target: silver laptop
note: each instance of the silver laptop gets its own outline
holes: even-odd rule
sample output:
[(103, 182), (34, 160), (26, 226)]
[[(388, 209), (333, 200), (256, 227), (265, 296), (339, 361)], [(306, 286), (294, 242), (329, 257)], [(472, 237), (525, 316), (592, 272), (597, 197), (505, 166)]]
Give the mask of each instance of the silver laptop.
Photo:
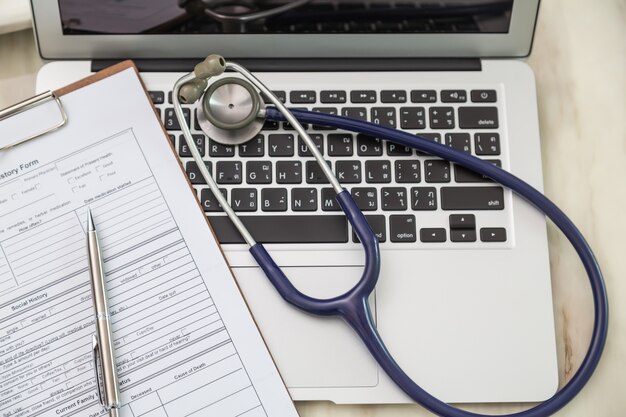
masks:
[[(523, 58), (530, 53), (539, 0), (320, 0), (306, 1), (260, 0), (205, 1), (189, 0), (32, 0), (39, 53), (50, 62), (38, 73), (37, 90), (46, 90), (71, 82), (121, 59), (134, 58), (165, 125), (278, 366), (295, 400), (328, 400), (338, 403), (398, 403), (411, 401), (393, 385), (346, 326), (337, 320), (312, 318), (286, 305), (276, 294), (203, 183), (180, 132), (169, 95), (174, 81), (208, 53), (219, 53), (250, 68), (290, 106), (346, 115), (414, 132), (497, 164), (542, 189), (542, 174), (534, 78)], [(524, 201), (490, 181), (453, 164), (373, 138), (315, 126), (307, 126), (324, 155), (365, 212), (381, 243), (383, 274), (371, 302), (379, 330), (397, 361), (422, 387), (450, 403), (543, 401), (554, 393), (558, 384), (555, 339), (545, 220)], [(298, 288), (317, 297), (331, 297), (349, 288), (360, 276), (363, 254), (312, 158), (289, 125), (269, 122), (262, 134), (244, 146), (226, 147), (213, 142), (198, 129), (194, 107), (187, 111), (196, 141), (230, 202), (250, 226), (255, 238), (267, 247)]]

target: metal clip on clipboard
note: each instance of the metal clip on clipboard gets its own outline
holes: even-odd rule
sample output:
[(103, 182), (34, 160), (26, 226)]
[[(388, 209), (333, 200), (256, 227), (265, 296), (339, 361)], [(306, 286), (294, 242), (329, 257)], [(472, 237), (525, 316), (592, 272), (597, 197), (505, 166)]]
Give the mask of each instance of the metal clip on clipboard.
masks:
[(61, 121), (54, 125), (42, 131), (3, 146), (0, 146), (0, 151), (6, 150), (13, 147), (45, 135), (62, 127), (67, 123), (68, 119), (67, 114), (59, 98), (52, 91), (48, 91), (25, 100), (0, 111), (0, 121), (4, 120), (52, 100), (56, 102), (61, 117)]

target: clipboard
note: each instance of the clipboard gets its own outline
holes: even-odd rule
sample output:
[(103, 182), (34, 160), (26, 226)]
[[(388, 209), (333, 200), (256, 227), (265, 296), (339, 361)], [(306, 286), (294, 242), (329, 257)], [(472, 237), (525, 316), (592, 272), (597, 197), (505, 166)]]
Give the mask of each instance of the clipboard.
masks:
[[(8, 126), (16, 126), (16, 122), (25, 123), (41, 109), (46, 108), (48, 118), (45, 122), (33, 123), (32, 132), (21, 137), (6, 138), (6, 143), (1, 143), (4, 135), (0, 135), (0, 166), (20, 154), (28, 154), (32, 151), (50, 152), (34, 170), (41, 170), (41, 178), (30, 172), (5, 178), (0, 168), (0, 187), (17, 183), (38, 178), (45, 182), (47, 176), (59, 177), (59, 184), (67, 188), (64, 198), (72, 193), (73, 185), (68, 185), (74, 172), (67, 167), (76, 159), (91, 164), (93, 182), (102, 181), (101, 172), (95, 174), (97, 162), (119, 154), (118, 174), (124, 175), (124, 163), (129, 166), (128, 171), (145, 173), (147, 180), (135, 181), (129, 186), (117, 187), (107, 183), (106, 192), (93, 191), (96, 200), (84, 198), (82, 194), (75, 198), (72, 206), (59, 205), (54, 196), (48, 206), (54, 210), (53, 220), (43, 219), (44, 229), (64, 216), (69, 216), (66, 223), (73, 227), (77, 242), (73, 252), (83, 252), (80, 246), (82, 240), (79, 219), (84, 218), (79, 211), (88, 204), (92, 207), (108, 204), (106, 210), (123, 212), (127, 223), (121, 224), (122, 220), (101, 208), (102, 215), (108, 219), (107, 226), (103, 228), (102, 248), (107, 270), (105, 229), (111, 225), (123, 235), (128, 235), (120, 239), (120, 249), (112, 252), (112, 259), (125, 258), (126, 264), (139, 265), (134, 270), (139, 277), (151, 274), (172, 274), (159, 279), (172, 288), (165, 292), (156, 292), (149, 301), (143, 300), (144, 294), (151, 294), (152, 289), (140, 290), (135, 286), (140, 285), (130, 272), (124, 277), (118, 277), (118, 295), (109, 292), (109, 298), (117, 297), (130, 299), (122, 310), (115, 312), (122, 318), (133, 313), (134, 305), (140, 297), (142, 306), (137, 308), (142, 318), (131, 317), (127, 322), (136, 323), (145, 320), (152, 320), (159, 325), (171, 322), (168, 326), (184, 326), (178, 335), (164, 337), (167, 343), (144, 354), (140, 351), (133, 353), (125, 351), (126, 361), (118, 362), (130, 376), (126, 378), (120, 376), (122, 405), (147, 410), (162, 407), (163, 415), (167, 415), (167, 407), (174, 407), (177, 412), (193, 413), (192, 407), (199, 401), (207, 402), (205, 407), (218, 407), (222, 404), (235, 415), (250, 411), (250, 415), (267, 417), (282, 416), (297, 417), (297, 412), (290, 398), (284, 383), (252, 317), (245, 300), (198, 200), (198, 195), (192, 192), (191, 184), (161, 122), (136, 68), (132, 61), (124, 61), (65, 87), (38, 95), (0, 111), (0, 131)], [(5, 293), (0, 287), (0, 325), (6, 320), (19, 320), (22, 309), (62, 297), (53, 295), (55, 285), (59, 282), (53, 274), (45, 275), (46, 296), (34, 294), (38, 289), (40, 281), (27, 281), (23, 287)], [(200, 294), (193, 296), (213, 304), (222, 327), (212, 330), (208, 326), (198, 327), (197, 334), (206, 333), (196, 344), (204, 349), (189, 355), (190, 350), (201, 348), (191, 344), (187, 347), (188, 340), (195, 340), (186, 333), (200, 325), (188, 321), (187, 306), (175, 300), (163, 308), (160, 303), (167, 303), (184, 290), (190, 292), (188, 281), (199, 282), (192, 287)], [(140, 184), (149, 184), (146, 189), (157, 199), (152, 199), (167, 219), (167, 226), (162, 227), (163, 232), (159, 231), (136, 235), (126, 231), (126, 224), (135, 227), (145, 209), (139, 202), (133, 214), (126, 215), (128, 205), (123, 210), (118, 208), (122, 201), (136, 201), (140, 195), (132, 190)], [(9, 262), (9, 256), (2, 251), (2, 244), (9, 238), (25, 241), (24, 233), (34, 233), (32, 241), (45, 246), (45, 239), (40, 244), (36, 225), (31, 229), (27, 222), (24, 228), (13, 227), (17, 224), (12, 217), (29, 218), (31, 207), (34, 214), (31, 218), (36, 219), (45, 208), (34, 204), (21, 206), (0, 213), (0, 267)], [(231, 349), (215, 362), (224, 374), (214, 380), (222, 384), (221, 389), (210, 389), (209, 384), (200, 384), (200, 380), (194, 381), (194, 375), (212, 369), (213, 364), (205, 361), (225, 349)], [(81, 100), (98, 99), (107, 103), (96, 102), (105, 109), (114, 109), (102, 114), (123, 114), (123, 110), (118, 110), (110, 105), (122, 97), (121, 107), (131, 110), (124, 115), (125, 119), (114, 123), (110, 119), (93, 112), (98, 111), (98, 105), (80, 106)], [(186, 264), (195, 277), (185, 281), (177, 280), (180, 267), (174, 264), (179, 259), (160, 254), (178, 248), (176, 253), (186, 253)], [(67, 164), (63, 169), (57, 168), (59, 176), (50, 174), (40, 165)], [(156, 247), (156, 241), (164, 236), (175, 236), (174, 243)], [(85, 415), (86, 408), (73, 410), (67, 414), (64, 408), (59, 408), (57, 414), (71, 415)], [(86, 394), (75, 402), (92, 408), (88, 411), (95, 411)], [(227, 385), (230, 393), (218, 401), (210, 402), (211, 397), (225, 391)], [(161, 385), (162, 373), (172, 373), (172, 380)], [(59, 313), (56, 324), (68, 319), (70, 313)], [(138, 334), (133, 333), (129, 342), (123, 340), (122, 349), (129, 350), (125, 343), (133, 343)], [(74, 271), (67, 280), (79, 280), (81, 271)], [(206, 349), (204, 344), (214, 339), (218, 340), (214, 348)], [(36, 257), (37, 264), (47, 265), (38, 250)], [(140, 337), (148, 336), (153, 329), (144, 326)], [(42, 195), (52, 192), (44, 183), (40, 190)], [(143, 312), (153, 308), (154, 319), (148, 315), (143, 318)], [(156, 393), (163, 388), (164, 399), (151, 393), (152, 387)], [(29, 184), (21, 189), (34, 193), (36, 188)], [(54, 259), (61, 259), (64, 255), (55, 248)], [(49, 313), (38, 318), (39, 323), (46, 323)], [(156, 257), (152, 264), (143, 264), (145, 259), (151, 259), (152, 255)], [(172, 366), (168, 363), (170, 357), (175, 357), (178, 362)], [(57, 306), (51, 311), (64, 312), (64, 306)], [(46, 396), (46, 405), (54, 397), (43, 391)], [(179, 349), (180, 353), (168, 353), (167, 349)], [(117, 124), (114, 128), (104, 131), (109, 124)], [(50, 135), (52, 142), (45, 142), (45, 135)], [(111, 86), (117, 86), (119, 90), (106, 90)], [(160, 364), (158, 357), (163, 357), (164, 366)], [(141, 119), (130, 123), (136, 115)], [(140, 367), (137, 357), (144, 359)], [(9, 303), (9, 298), (16, 300), (16, 304)], [(12, 397), (2, 404), (11, 404)], [(51, 343), (56, 343), (57, 339), (50, 337)], [(151, 246), (147, 247), (141, 242), (149, 242)], [(105, 85), (98, 85), (98, 81), (105, 81)], [(71, 282), (75, 289), (78, 281)], [(79, 163), (71, 166), (83, 168)], [(27, 397), (26, 393), (17, 393), (23, 397)], [(0, 392), (3, 387), (4, 379), (0, 384)], [(67, 130), (67, 137), (60, 135)], [(198, 307), (202, 314), (209, 314)], [(94, 121), (98, 122), (96, 127), (91, 125)], [(0, 206), (4, 203), (0, 194)], [(99, 218), (93, 214), (97, 224)], [(152, 141), (153, 137), (162, 141)], [(40, 150), (38, 140), (42, 140)], [(70, 214), (62, 214), (64, 209)], [(25, 251), (36, 250), (29, 247)], [(54, 239), (59, 240), (55, 232)], [(119, 351), (116, 345), (116, 357)], [(40, 354), (45, 357), (47, 351)], [(134, 411), (134, 415), (143, 415)], [(124, 289), (125, 284), (131, 289)], [(18, 332), (13, 337), (19, 338)], [(187, 388), (188, 384), (195, 389)], [(154, 386), (146, 387), (154, 382)], [(176, 381), (182, 381), (180, 386)], [(191, 399), (195, 395), (200, 397)]]
[(132, 67), (138, 75), (137, 68), (132, 60), (126, 60), (98, 72), (90, 76), (71, 84), (53, 91), (48, 91), (34, 96), (1, 110), (0, 111), (0, 122), (27, 111), (50, 102), (55, 102), (58, 112), (58, 121), (40, 131), (22, 138), (13, 139), (8, 143), (0, 144), (0, 152), (46, 135), (63, 127), (68, 123), (68, 116), (62, 103), (61, 97), (74, 91)]

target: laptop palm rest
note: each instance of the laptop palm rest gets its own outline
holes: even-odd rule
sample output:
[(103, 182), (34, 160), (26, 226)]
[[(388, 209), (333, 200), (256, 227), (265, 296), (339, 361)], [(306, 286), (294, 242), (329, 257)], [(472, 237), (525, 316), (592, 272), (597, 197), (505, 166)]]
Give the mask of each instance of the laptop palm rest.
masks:
[[(352, 330), (341, 319), (313, 317), (289, 305), (280, 297), (259, 268), (233, 268), (242, 291), (282, 376), (289, 388), (344, 387), (374, 387), (378, 382), (377, 366)], [(299, 290), (311, 296), (322, 298), (329, 298), (345, 292), (357, 281), (362, 272), (362, 267), (284, 267), (283, 270)], [(371, 306), (375, 315), (375, 303), (372, 295)], [(319, 280), (326, 281), (321, 286)]]

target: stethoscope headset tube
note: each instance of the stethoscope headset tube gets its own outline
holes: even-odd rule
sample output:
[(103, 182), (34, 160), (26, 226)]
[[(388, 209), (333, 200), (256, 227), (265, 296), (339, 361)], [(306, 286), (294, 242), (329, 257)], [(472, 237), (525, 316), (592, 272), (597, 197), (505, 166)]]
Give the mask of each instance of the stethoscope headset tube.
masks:
[[(339, 316), (354, 329), (378, 363), (398, 386), (414, 400), (435, 414), (447, 417), (482, 417), (486, 415), (465, 411), (451, 406), (434, 397), (417, 385), (397, 364), (385, 346), (375, 326), (367, 299), (375, 287), (380, 270), (380, 253), (377, 239), (365, 218), (348, 192), (343, 189), (311, 139), (300, 123), (324, 125), (384, 139), (451, 161), (490, 178), (513, 191), (547, 215), (567, 237), (577, 252), (588, 275), (594, 300), (594, 324), (589, 349), (578, 370), (567, 384), (550, 399), (525, 411), (500, 417), (546, 417), (558, 411), (577, 395), (592, 375), (601, 357), (608, 331), (608, 300), (601, 271), (593, 253), (580, 231), (559, 208), (540, 192), (516, 176), (476, 157), (412, 134), (370, 123), (333, 115), (297, 110), (289, 111), (273, 93), (244, 68), (235, 63), (224, 61), (222, 57), (210, 56), (191, 73), (178, 80), (174, 86), (173, 97), (175, 111), (193, 157), (197, 161), (200, 171), (222, 208), (250, 247), (250, 252), (284, 300), (290, 304), (312, 314), (328, 316)], [(259, 116), (269, 120), (289, 122), (300, 135), (315, 158), (337, 194), (337, 199), (363, 246), (365, 253), (365, 266), (359, 282), (346, 293), (330, 299), (316, 299), (298, 291), (280, 269), (262, 245), (256, 242), (224, 198), (205, 165), (185, 121), (178, 97), (182, 86), (189, 82), (186, 94), (195, 102), (206, 88), (205, 80), (212, 76), (221, 74), (228, 69), (236, 71), (271, 101), (274, 106), (259, 112)]]

